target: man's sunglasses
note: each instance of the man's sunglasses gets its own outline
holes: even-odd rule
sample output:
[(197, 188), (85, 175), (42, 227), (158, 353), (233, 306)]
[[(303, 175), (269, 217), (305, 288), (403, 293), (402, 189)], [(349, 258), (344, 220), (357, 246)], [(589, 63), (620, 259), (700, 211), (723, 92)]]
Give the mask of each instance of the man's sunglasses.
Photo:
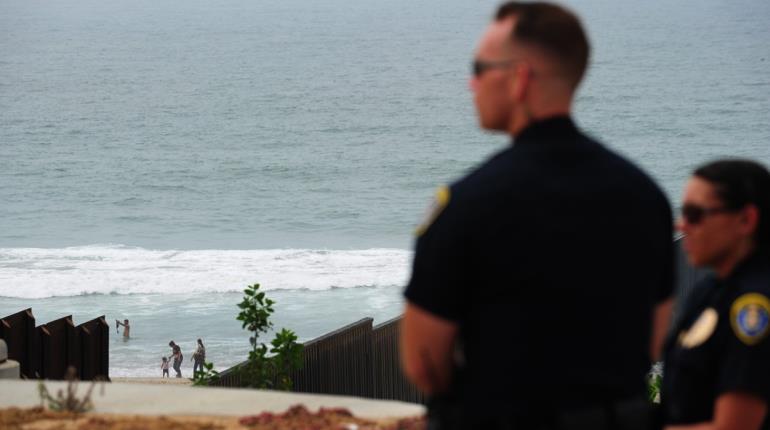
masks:
[(487, 71), (493, 69), (498, 69), (507, 68), (511, 66), (514, 62), (514, 60), (490, 61), (474, 60), (472, 63), (472, 72), (474, 77), (478, 78), (482, 75)]
[(684, 204), (681, 209), (681, 216), (689, 225), (695, 225), (701, 223), (707, 216), (722, 213), (736, 212), (736, 209), (721, 207), (708, 208), (692, 204)]

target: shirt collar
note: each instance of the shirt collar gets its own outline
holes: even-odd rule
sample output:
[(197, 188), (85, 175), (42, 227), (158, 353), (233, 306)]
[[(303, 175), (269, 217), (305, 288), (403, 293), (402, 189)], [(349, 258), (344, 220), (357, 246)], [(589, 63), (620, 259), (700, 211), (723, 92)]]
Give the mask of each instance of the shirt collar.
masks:
[(732, 282), (728, 282), (740, 278), (746, 272), (751, 270), (756, 267), (761, 267), (767, 264), (770, 260), (770, 254), (765, 251), (755, 251), (754, 253), (740, 262), (724, 280), (725, 283), (732, 284)]
[(564, 137), (577, 135), (578, 130), (570, 116), (564, 115), (560, 115), (536, 121), (530, 124), (521, 131), (518, 135), (514, 137), (514, 143), (518, 144), (529, 142), (540, 142), (544, 140), (553, 140), (553, 138), (560, 138), (555, 141), (561, 141)]

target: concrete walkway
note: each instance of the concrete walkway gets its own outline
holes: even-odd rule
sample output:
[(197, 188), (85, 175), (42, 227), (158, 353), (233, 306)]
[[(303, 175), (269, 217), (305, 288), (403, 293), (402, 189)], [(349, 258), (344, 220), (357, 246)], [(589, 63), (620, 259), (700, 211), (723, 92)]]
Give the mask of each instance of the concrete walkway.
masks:
[[(103, 413), (149, 415), (206, 415), (237, 416), (254, 415), (264, 411), (273, 412), (283, 412), (293, 405), (302, 404), (312, 411), (316, 411), (319, 407), (340, 407), (348, 409), (357, 417), (371, 419), (394, 418), (415, 416), (424, 414), (424, 406), (404, 402), (371, 400), (354, 397), (290, 393), (261, 390), (233, 389), (112, 382), (104, 384), (104, 397), (100, 393), (100, 383), (94, 388), (92, 399), (95, 406), (94, 412)], [(12, 407), (31, 407), (40, 405), (37, 381), (0, 380), (0, 408)], [(59, 389), (66, 390), (66, 382), (45, 381), (48, 390), (54, 397)], [(80, 382), (78, 393), (85, 393), (91, 382)]]

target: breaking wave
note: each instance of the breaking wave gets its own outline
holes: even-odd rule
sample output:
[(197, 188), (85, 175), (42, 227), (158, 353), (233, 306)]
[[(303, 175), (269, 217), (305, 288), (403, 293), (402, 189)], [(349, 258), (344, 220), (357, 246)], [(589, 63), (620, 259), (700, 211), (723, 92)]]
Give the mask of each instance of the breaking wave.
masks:
[(0, 297), (28, 298), (33, 299), (94, 294), (183, 294), (193, 292), (240, 292), (246, 285), (259, 282), (265, 290), (288, 289), (322, 290), (336, 288), (400, 286), (406, 284), (412, 252), (407, 250), (386, 248), (357, 250), (286, 249), (250, 250), (154, 250), (117, 245), (91, 245), (55, 249), (33, 248), (0, 248)]

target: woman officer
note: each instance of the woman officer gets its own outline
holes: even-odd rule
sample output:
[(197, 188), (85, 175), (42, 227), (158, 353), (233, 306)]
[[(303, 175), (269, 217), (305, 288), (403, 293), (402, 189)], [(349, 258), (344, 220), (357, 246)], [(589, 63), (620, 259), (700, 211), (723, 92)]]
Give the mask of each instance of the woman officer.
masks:
[(770, 402), (770, 266), (770, 173), (759, 164), (749, 161), (732, 160), (714, 162), (698, 168), (686, 186), (679, 228), (685, 235), (683, 245), (691, 265), (713, 269), (713, 275), (697, 285), (684, 307), (680, 319), (666, 343), (662, 399), (663, 418), (666, 430), (694, 430), (717, 429), (744, 430), (770, 429), (767, 409)]

